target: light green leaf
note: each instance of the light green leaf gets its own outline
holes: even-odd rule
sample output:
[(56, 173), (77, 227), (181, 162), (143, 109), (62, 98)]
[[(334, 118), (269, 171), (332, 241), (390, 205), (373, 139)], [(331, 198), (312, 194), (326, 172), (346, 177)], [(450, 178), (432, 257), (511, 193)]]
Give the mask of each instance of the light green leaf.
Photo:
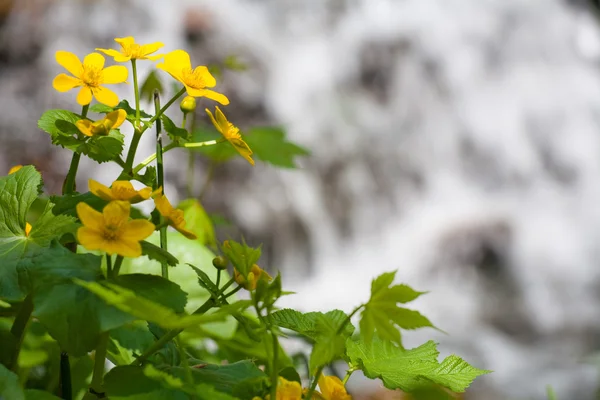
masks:
[(178, 203), (180, 204), (176, 207), (184, 211), (184, 219), (186, 222), (186, 228), (196, 234), (200, 242), (204, 245), (214, 245), (216, 242), (215, 232), (211, 221), (204, 209), (198, 200), (194, 199), (188, 199)]
[(386, 387), (393, 390), (398, 389), (408, 392), (413, 392), (429, 382), (433, 382), (442, 385), (455, 392), (464, 392), (476, 377), (491, 372), (486, 370), (481, 370), (473, 367), (457, 356), (451, 356), (447, 358), (440, 364), (437, 360), (439, 353), (434, 342), (430, 341), (414, 349), (408, 350), (403, 350), (392, 343), (375, 337), (369, 345), (362, 341), (355, 342), (348, 339), (347, 346), (347, 355), (351, 361), (351, 365), (358, 366), (366, 376), (372, 379), (380, 378)]
[(52, 109), (45, 112), (40, 118), (38, 122), (38, 127), (49, 134), (52, 140), (52, 143), (74, 151), (81, 145), (84, 141), (77, 138), (79, 131), (75, 125), (76, 122), (82, 118), (80, 116), (70, 111), (58, 109)]
[(149, 242), (145, 241), (141, 241), (142, 254), (148, 257), (149, 259), (157, 261), (161, 263), (163, 262), (170, 266), (175, 266), (180, 262), (172, 254), (165, 250)]
[(240, 243), (232, 240), (228, 240), (223, 243), (222, 250), (224, 254), (231, 262), (235, 268), (242, 276), (246, 277), (255, 263), (257, 263), (261, 255), (261, 247), (253, 248), (249, 246), (244, 242)]
[(253, 152), (253, 156), (264, 162), (270, 163), (275, 166), (286, 168), (296, 168), (296, 158), (300, 156), (309, 156), (309, 151), (293, 143), (286, 140), (285, 133), (282, 129), (274, 127), (251, 128), (244, 137), (244, 139)]
[[(322, 335), (327, 335), (334, 334), (342, 323), (346, 320), (347, 316), (342, 310), (334, 310), (327, 313), (315, 312), (304, 313), (291, 309), (283, 309), (275, 312), (270, 315), (271, 322), (280, 327), (292, 330), (301, 334), (315, 341)], [(349, 337), (354, 331), (354, 326), (349, 322), (345, 327), (342, 335)]]
[(25, 396), (23, 390), (20, 386), (18, 376), (9, 370), (4, 366), (0, 363), (0, 399), (21, 400), (25, 400)]
[(389, 272), (381, 275), (373, 280), (371, 287), (371, 297), (363, 309), (360, 322), (360, 331), (366, 342), (370, 342), (375, 332), (383, 339), (392, 341), (401, 345), (401, 335), (398, 328), (409, 329), (415, 329), (423, 327), (435, 327), (427, 318), (418, 312), (397, 306), (397, 303), (408, 303), (426, 292), (417, 292), (410, 287), (404, 284), (392, 286), (395, 276), (395, 272)]

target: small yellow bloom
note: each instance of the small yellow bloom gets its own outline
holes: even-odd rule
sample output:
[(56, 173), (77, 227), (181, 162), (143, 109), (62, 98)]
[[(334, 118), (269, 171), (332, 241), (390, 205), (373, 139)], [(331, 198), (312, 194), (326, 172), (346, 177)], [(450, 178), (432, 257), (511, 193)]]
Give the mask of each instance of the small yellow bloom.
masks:
[(215, 127), (236, 150), (238, 153), (252, 165), (255, 165), (254, 161), (251, 157), (252, 151), (243, 139), (242, 139), (238, 128), (228, 121), (226, 117), (217, 105), (214, 117), (209, 109), (205, 109)]
[(111, 201), (116, 200), (123, 201), (127, 201), (133, 204), (149, 199), (152, 193), (152, 189), (150, 187), (146, 187), (140, 190), (135, 190), (130, 181), (114, 181), (111, 188), (110, 188), (94, 180), (90, 179), (89, 182), (89, 188), (90, 192), (106, 201)]
[(128, 36), (130, 37), (118, 38), (113, 39), (121, 45), (121, 52), (113, 49), (106, 49), (96, 48), (95, 50), (99, 51), (109, 56), (113, 57), (115, 62), (126, 62), (132, 59), (149, 60), (156, 60), (163, 57), (162, 55), (150, 55), (165, 45), (161, 42), (157, 42), (145, 45), (136, 44), (134, 37)]
[(225, 105), (229, 104), (228, 98), (224, 95), (208, 89), (216, 86), (216, 81), (206, 66), (199, 66), (193, 69), (192, 68), (189, 54), (182, 50), (176, 50), (169, 53), (164, 56), (164, 62), (156, 65), (157, 68), (162, 69), (184, 85), (188, 95), (195, 97), (206, 97)]
[(352, 397), (347, 392), (343, 383), (338, 377), (334, 376), (328, 376), (322, 375), (319, 380), (318, 384), (322, 395), (325, 400), (352, 400)]
[(109, 134), (110, 130), (118, 128), (125, 120), (127, 116), (126, 110), (121, 109), (105, 114), (105, 117), (97, 121), (93, 122), (87, 119), (78, 120), (75, 124), (79, 131), (85, 135), (90, 137), (100, 135), (104, 136)]
[(116, 106), (119, 101), (118, 96), (113, 91), (102, 86), (105, 84), (114, 84), (123, 83), (127, 80), (128, 72), (127, 68), (123, 66), (112, 66), (104, 68), (105, 59), (101, 54), (95, 53), (91, 53), (87, 55), (82, 63), (75, 54), (65, 51), (56, 51), (56, 61), (73, 75), (72, 76), (62, 73), (57, 75), (53, 82), (54, 89), (60, 92), (65, 92), (77, 87), (81, 87), (77, 97), (77, 102), (83, 106), (90, 104), (92, 100), (92, 95), (99, 102), (111, 107)]
[[(282, 377), (279, 377), (276, 394), (276, 400), (302, 400), (302, 388), (299, 382), (293, 381), (289, 381)], [(267, 394), (266, 399), (268, 400), (271, 398)]]
[(101, 250), (110, 255), (117, 254), (126, 257), (139, 257), (142, 253), (140, 241), (145, 239), (155, 231), (155, 225), (143, 219), (129, 220), (131, 206), (129, 202), (121, 201), (113, 201), (105, 206), (102, 214), (83, 202), (78, 203), (76, 209), (83, 226), (78, 229), (77, 236), (80, 244), (89, 250)]
[(21, 169), (24, 166), (22, 165), (16, 165), (10, 168), (8, 173), (9, 175), (14, 173)]
[(198, 238), (194, 233), (190, 231), (185, 228), (186, 223), (184, 219), (184, 214), (182, 210), (174, 208), (170, 203), (164, 194), (157, 194), (154, 198), (156, 208), (162, 216), (166, 218), (169, 224), (187, 238), (193, 240)]
[(28, 236), (29, 236), (30, 233), (32, 229), (32, 227), (30, 223), (26, 222), (25, 231), (25, 235)]
[(250, 291), (255, 289), (257, 284), (258, 280), (266, 280), (267, 282), (272, 280), (272, 278), (267, 272), (262, 269), (256, 264), (254, 264), (251, 269), (246, 278), (234, 268), (234, 278), (237, 283), (241, 286)]

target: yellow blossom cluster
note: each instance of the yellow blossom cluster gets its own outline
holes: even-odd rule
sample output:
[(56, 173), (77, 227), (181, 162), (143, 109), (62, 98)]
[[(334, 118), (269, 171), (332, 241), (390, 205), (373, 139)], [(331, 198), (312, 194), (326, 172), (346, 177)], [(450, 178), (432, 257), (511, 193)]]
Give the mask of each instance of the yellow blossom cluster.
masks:
[[(312, 400), (352, 400), (352, 396), (348, 394), (342, 381), (337, 376), (328, 376), (322, 375), (318, 382), (320, 391), (314, 391), (312, 395)], [(297, 381), (289, 381), (282, 377), (279, 378), (275, 400), (302, 400), (304, 395), (307, 393), (308, 389), (302, 389), (302, 386)], [(270, 400), (270, 396), (266, 395), (265, 400)], [(252, 400), (263, 400), (258, 397), (256, 397)]]

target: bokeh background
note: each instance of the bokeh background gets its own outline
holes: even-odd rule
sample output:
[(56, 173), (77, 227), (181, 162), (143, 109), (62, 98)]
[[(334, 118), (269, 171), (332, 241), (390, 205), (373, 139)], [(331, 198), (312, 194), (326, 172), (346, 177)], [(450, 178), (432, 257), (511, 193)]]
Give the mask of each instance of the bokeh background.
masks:
[[(270, 125), (284, 127), (289, 139), (310, 150), (312, 155), (299, 159), (299, 169), (280, 170), (261, 162), (251, 169), (241, 158), (214, 169), (215, 182), (202, 197), (206, 210), (225, 216), (238, 229), (226, 233), (245, 236), (251, 244), (263, 243), (265, 266), (283, 273), (285, 288), (299, 293), (285, 298), (282, 304), (308, 311), (338, 308), (348, 311), (368, 298), (369, 281), (380, 272), (398, 269), (398, 279), (428, 293), (414, 304), (446, 333), (423, 329), (405, 336), (407, 347), (434, 337), (444, 355), (456, 352), (478, 367), (496, 371), (478, 380), (465, 399), (544, 399), (548, 383), (563, 400), (596, 400), (599, 383), (596, 352), (600, 349), (600, 28), (591, 0), (179, 0), (0, 0), (0, 171), (16, 164), (33, 164), (42, 172), (48, 192), (58, 193), (70, 159), (69, 151), (51, 146), (49, 137), (35, 126), (38, 118), (47, 108), (74, 108), (74, 93), (60, 94), (51, 89), (52, 78), (62, 70), (53, 59), (56, 50), (69, 50), (82, 57), (96, 47), (115, 48), (114, 38), (133, 35), (139, 43), (162, 41), (166, 50), (187, 49), (196, 65), (218, 63), (233, 55), (248, 67), (245, 71), (224, 71), (218, 88), (233, 100), (228, 109), (229, 118), (242, 128)], [(168, 190), (176, 200), (184, 198), (186, 157), (167, 155)], [(90, 175), (107, 184), (118, 176), (118, 166), (84, 161), (77, 183), (84, 188)], [(195, 177), (203, 183), (209, 168), (207, 161), (198, 161)], [(153, 151), (152, 138), (143, 140), (138, 162)], [(364, 382), (354, 375), (350, 382), (357, 391), (366, 390)], [(131, 86), (118, 88), (120, 97), (132, 100)], [(152, 64), (140, 63), (142, 78)]]

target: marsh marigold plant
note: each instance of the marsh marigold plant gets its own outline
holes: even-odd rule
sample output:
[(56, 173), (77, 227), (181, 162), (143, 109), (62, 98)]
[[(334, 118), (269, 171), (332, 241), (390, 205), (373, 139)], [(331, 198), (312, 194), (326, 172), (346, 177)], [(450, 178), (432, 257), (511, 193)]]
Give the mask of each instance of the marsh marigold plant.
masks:
[[(180, 49), (156, 55), (163, 43), (138, 44), (132, 36), (119, 35), (116, 49), (95, 49), (123, 65), (106, 66), (103, 54), (90, 53), (81, 61), (74, 53), (58, 50), (55, 59), (68, 73), (60, 73), (51, 84), (59, 93), (78, 88), (76, 103), (66, 109), (47, 109), (37, 123), (61, 153), (71, 156), (60, 193), (49, 193), (53, 185), (45, 186), (40, 172), (33, 165), (16, 165), (0, 181), (0, 344), (0, 399), (61, 399), (294, 400), (351, 400), (346, 384), (356, 370), (371, 379), (380, 379), (386, 387), (411, 393), (422, 390), (463, 393), (476, 377), (486, 373), (454, 355), (439, 360), (437, 346), (432, 340), (410, 350), (402, 345), (402, 328), (434, 328), (432, 321), (407, 305), (425, 293), (395, 282), (396, 272), (385, 272), (372, 280), (369, 298), (357, 300), (355, 309), (307, 312), (279, 307), (281, 296), (294, 294), (285, 290), (276, 265), (268, 265), (253, 237), (232, 239), (239, 231), (212, 207), (203, 207), (207, 194), (214, 200), (231, 195), (213, 184), (222, 165), (238, 155), (254, 166), (256, 161), (280, 168), (296, 168), (298, 158), (309, 154), (307, 150), (287, 140), (284, 130), (276, 127), (248, 127), (242, 134), (219, 107), (230, 103), (216, 78), (223, 67), (242, 74), (241, 63), (231, 56), (211, 66), (192, 66), (189, 54)], [(86, 189), (75, 184), (83, 178), (79, 164), (85, 158), (102, 166), (85, 172), (100, 172), (101, 177), (92, 176)], [(168, 73), (159, 75), (154, 69), (142, 83), (135, 63), (161, 60), (155, 67)], [(308, 353), (291, 352), (280, 340), (284, 336), (291, 340), (301, 339)], [(127, 83), (128, 99), (121, 99), (105, 85)], [(153, 150), (143, 155), (137, 147), (144, 135)], [(326, 374), (333, 363), (344, 377)], [(230, 174), (249, 166), (244, 163), (227, 168)], [(188, 198), (171, 203), (185, 193)]]

